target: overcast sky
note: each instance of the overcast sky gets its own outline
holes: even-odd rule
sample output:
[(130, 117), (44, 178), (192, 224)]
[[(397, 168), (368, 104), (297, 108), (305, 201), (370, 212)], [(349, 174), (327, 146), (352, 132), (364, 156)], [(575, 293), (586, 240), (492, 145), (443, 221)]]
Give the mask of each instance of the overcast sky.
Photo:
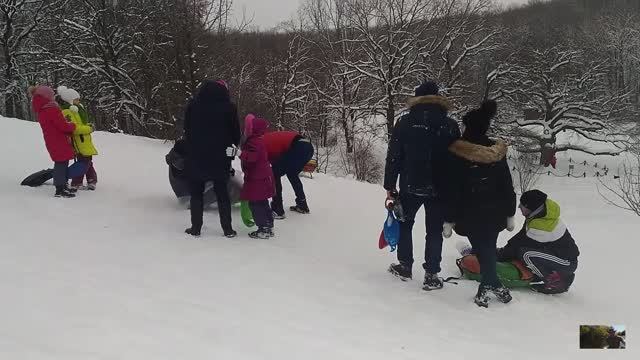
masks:
[[(252, 25), (258, 26), (263, 29), (273, 27), (282, 21), (290, 19), (296, 11), (301, 0), (234, 0), (234, 4), (236, 16), (240, 17), (244, 8), (247, 18), (253, 18)], [(519, 4), (526, 3), (527, 0), (497, 0), (506, 4)]]

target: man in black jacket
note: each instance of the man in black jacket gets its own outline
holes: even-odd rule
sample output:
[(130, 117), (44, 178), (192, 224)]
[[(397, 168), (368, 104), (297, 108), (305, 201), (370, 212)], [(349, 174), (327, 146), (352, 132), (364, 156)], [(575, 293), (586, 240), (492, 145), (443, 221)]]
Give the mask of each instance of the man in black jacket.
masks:
[(444, 220), (443, 208), (438, 196), (438, 189), (442, 179), (437, 178), (444, 173), (443, 168), (449, 146), (460, 137), (460, 131), (457, 124), (447, 116), (449, 104), (446, 98), (440, 96), (437, 84), (430, 82), (425, 82), (416, 89), (414, 97), (407, 102), (410, 109), (396, 124), (393, 130), (389, 145), (386, 162), (384, 185), (389, 199), (393, 196), (398, 178), (400, 178), (400, 201), (406, 218), (401, 224), (397, 254), (399, 263), (390, 265), (389, 271), (403, 280), (412, 279), (413, 250), (412, 231), (416, 214), (421, 207), (425, 206), (427, 227), (424, 269), (426, 273), (423, 285), (425, 290), (441, 289), (444, 284), (439, 277), (442, 247), (442, 235)]
[(226, 237), (234, 237), (238, 234), (232, 229), (231, 206), (227, 185), (230, 175), (232, 158), (227, 156), (227, 148), (238, 145), (241, 137), (237, 109), (231, 101), (226, 82), (206, 80), (188, 105), (185, 115), (184, 131), (187, 157), (185, 165), (185, 169), (188, 176), (191, 196), (190, 201), (191, 220), (192, 226), (184, 231), (191, 235), (199, 237), (203, 223), (203, 195), (206, 183), (212, 180), (217, 200), (221, 226)]

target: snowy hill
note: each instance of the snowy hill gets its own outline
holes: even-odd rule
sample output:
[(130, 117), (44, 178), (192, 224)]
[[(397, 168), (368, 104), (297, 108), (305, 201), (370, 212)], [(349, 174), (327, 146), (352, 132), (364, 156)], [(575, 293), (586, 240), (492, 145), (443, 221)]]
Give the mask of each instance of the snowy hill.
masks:
[[(548, 297), (526, 291), (514, 291), (514, 301), (507, 305), (492, 303), (489, 309), (480, 309), (471, 302), (477, 283), (467, 282), (447, 286), (441, 291), (426, 293), (420, 289), (421, 270), (415, 266), (416, 280), (402, 284), (385, 272), (396, 256), (375, 247), (385, 212), (381, 209), (384, 193), (380, 187), (322, 175), (306, 181), (312, 214), (308, 216), (292, 216), (276, 225), (277, 237), (269, 241), (248, 239), (236, 209), (234, 222), (241, 235), (232, 241), (221, 236), (216, 213), (206, 214), (204, 236), (196, 240), (183, 234), (190, 215), (177, 204), (169, 187), (164, 160), (169, 145), (159, 141), (105, 133), (94, 135), (101, 155), (95, 159), (100, 182), (96, 192), (82, 192), (75, 200), (54, 199), (52, 185), (34, 189), (18, 186), (27, 174), (51, 166), (38, 125), (0, 117), (0, 215), (2, 230), (0, 242), (0, 360), (53, 359), (76, 360), (101, 359), (153, 360), (170, 359), (365, 359), (598, 359), (637, 358), (638, 352), (633, 340), (638, 319), (638, 217), (604, 204), (595, 190), (595, 179), (543, 178), (540, 186), (563, 205), (563, 215), (582, 251), (575, 284), (569, 294)], [(578, 351), (578, 326), (582, 324), (625, 324), (630, 329), (627, 350), (618, 352)], [(444, 241), (443, 275), (457, 275), (455, 238)], [(423, 238), (424, 225), (417, 222), (415, 239)], [(415, 254), (423, 252), (422, 241), (416, 241)], [(285, 184), (286, 198), (291, 201), (290, 188)]]

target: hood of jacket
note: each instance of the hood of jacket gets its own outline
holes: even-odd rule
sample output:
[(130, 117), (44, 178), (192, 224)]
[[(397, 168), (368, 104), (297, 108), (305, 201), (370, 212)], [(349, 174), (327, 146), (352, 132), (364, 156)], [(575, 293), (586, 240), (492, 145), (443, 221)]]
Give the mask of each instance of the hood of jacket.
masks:
[(219, 103), (230, 102), (230, 95), (227, 87), (220, 83), (215, 81), (209, 80), (205, 80), (199, 88), (194, 100), (197, 102), (207, 103), (205, 102), (215, 102)]
[(539, 242), (552, 242), (560, 239), (564, 235), (567, 230), (566, 225), (561, 221), (560, 216), (561, 213), (559, 204), (550, 199), (547, 199), (543, 209), (536, 215), (526, 221), (527, 236)]
[(38, 86), (34, 91), (32, 97), (32, 107), (34, 112), (38, 113), (46, 109), (51, 108), (59, 108), (58, 104), (55, 100), (55, 93), (53, 89), (47, 86)]
[(500, 161), (506, 157), (508, 150), (507, 144), (501, 140), (494, 140), (495, 144), (491, 146), (486, 146), (478, 144), (465, 140), (457, 140), (449, 147), (449, 151), (461, 158), (475, 163), (486, 164), (492, 164)]
[(262, 118), (257, 117), (253, 114), (248, 114), (245, 118), (245, 129), (244, 133), (246, 139), (256, 136), (261, 136), (265, 134), (269, 126), (268, 121)]
[(450, 102), (446, 97), (435, 95), (428, 95), (424, 96), (419, 96), (410, 98), (407, 102), (407, 107), (411, 108), (415, 107), (419, 105), (435, 105), (441, 107), (443, 110), (448, 111), (452, 108)]

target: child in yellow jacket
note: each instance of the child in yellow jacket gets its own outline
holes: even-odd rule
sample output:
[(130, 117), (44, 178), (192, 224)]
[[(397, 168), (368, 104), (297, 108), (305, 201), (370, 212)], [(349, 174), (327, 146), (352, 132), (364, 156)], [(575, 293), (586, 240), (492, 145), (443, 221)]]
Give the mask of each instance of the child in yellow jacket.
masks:
[(87, 190), (95, 190), (97, 185), (97, 174), (94, 167), (93, 160), (93, 156), (98, 154), (92, 140), (91, 134), (94, 130), (89, 118), (88, 112), (84, 106), (80, 101), (80, 94), (76, 91), (61, 85), (57, 90), (58, 95), (62, 101), (63, 115), (70, 121), (76, 125), (76, 129), (72, 137), (73, 145), (76, 155), (78, 161), (87, 163), (87, 170), (85, 174), (72, 179), (71, 187), (77, 189), (82, 187), (85, 176), (87, 180)]

